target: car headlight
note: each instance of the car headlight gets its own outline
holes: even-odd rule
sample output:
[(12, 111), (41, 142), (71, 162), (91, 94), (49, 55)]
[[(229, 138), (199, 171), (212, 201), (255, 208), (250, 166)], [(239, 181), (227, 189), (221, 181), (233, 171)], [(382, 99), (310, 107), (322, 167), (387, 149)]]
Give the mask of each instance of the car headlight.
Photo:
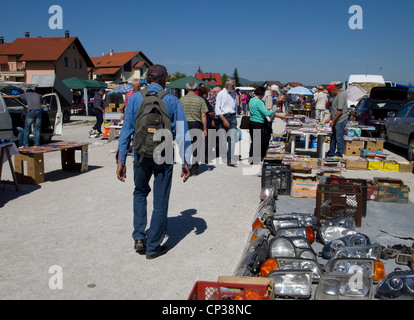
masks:
[(385, 269), (383, 264), (381, 261), (373, 259), (356, 259), (340, 258), (338, 259), (330, 260), (325, 266), (325, 271), (329, 273), (337, 273), (354, 274), (358, 272), (362, 272), (369, 275), (373, 277), (373, 281), (377, 282), (385, 277)]
[(318, 281), (322, 275), (322, 271), (317, 261), (313, 260), (306, 259), (288, 258), (277, 258), (276, 260), (278, 267), (279, 270), (290, 270), (307, 271), (311, 271), (312, 273), (312, 277), (313, 281)]
[(355, 230), (355, 222), (353, 218), (349, 217), (337, 217), (333, 218), (330, 218), (325, 221), (324, 225), (320, 228), (319, 232), (319, 236), (323, 244), (325, 244), (336, 239), (352, 234), (357, 233), (353, 230)]
[(325, 273), (320, 279), (315, 296), (315, 300), (366, 300), (371, 299), (372, 293), (373, 281), (372, 277), (362, 274), (353, 275), (347, 274), (335, 274)]
[(260, 195), (260, 199), (263, 200), (269, 198), (276, 198), (274, 197), (278, 195), (275, 192), (275, 187), (265, 187), (261, 189)]
[(258, 228), (262, 228), (264, 227), (264, 223), (267, 219), (273, 215), (274, 211), (274, 199), (272, 202), (272, 198), (267, 198), (260, 204), (258, 210), (257, 210), (252, 223), (252, 230), (254, 230)]
[(314, 231), (313, 227), (309, 226), (307, 227), (299, 227), (283, 228), (279, 228), (276, 232), (275, 236), (278, 237), (282, 236), (290, 238), (291, 237), (302, 237), (308, 239), (309, 242), (312, 243), (314, 242)]
[(396, 270), (388, 274), (387, 277), (382, 280), (377, 287), (375, 298), (382, 299), (410, 299), (410, 300), (414, 299), (414, 270), (404, 271), (400, 270)]
[(315, 216), (311, 214), (307, 213), (295, 213), (283, 214), (275, 213), (272, 218), (273, 220), (294, 219), (298, 220), (299, 226), (304, 226), (302, 227), (311, 226), (316, 230), (320, 230), (319, 229), (321, 226), (319, 219)]
[(294, 244), (289, 238), (285, 237), (275, 237), (270, 240), (269, 245), (269, 257), (271, 258), (282, 257), (290, 257), (295, 258), (296, 256), (296, 248)]
[(367, 235), (360, 233), (355, 233), (332, 241), (326, 244), (323, 248), (322, 253), (322, 257), (325, 259), (330, 259), (336, 252), (344, 247), (357, 247), (366, 246), (371, 244), (369, 237)]
[(320, 229), (319, 233), (319, 237), (322, 243), (326, 244), (336, 239), (344, 237), (351, 234), (356, 234), (357, 232), (351, 229), (341, 227), (331, 226), (324, 226)]
[(263, 235), (270, 236), (270, 231), (269, 229), (261, 228), (257, 228), (253, 230), (252, 230), (249, 235), (248, 240), (249, 244), (250, 243), (256, 239), (262, 237)]
[(270, 235), (270, 231), (268, 234), (265, 233), (247, 245), (243, 253), (237, 266), (235, 271), (234, 276), (257, 276), (259, 273), (261, 264), (267, 259), (268, 249), (268, 240)]
[(276, 297), (288, 297), (309, 299), (311, 296), (312, 276), (312, 272), (302, 271), (287, 271), (275, 270), (270, 272), (267, 276), (267, 278), (272, 278), (275, 280), (275, 284), (274, 288)]
[(343, 247), (339, 248), (331, 258), (331, 260), (333, 260), (339, 258), (371, 258), (376, 260), (380, 260), (381, 251), (382, 247), (381, 245), (376, 243), (372, 245), (360, 247)]

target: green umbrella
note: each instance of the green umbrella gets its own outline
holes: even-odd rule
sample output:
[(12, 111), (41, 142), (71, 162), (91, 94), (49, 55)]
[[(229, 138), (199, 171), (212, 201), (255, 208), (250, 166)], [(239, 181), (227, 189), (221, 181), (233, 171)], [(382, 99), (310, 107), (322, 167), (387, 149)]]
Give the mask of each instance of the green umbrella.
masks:
[(89, 89), (93, 89), (106, 88), (107, 84), (103, 82), (101, 82), (94, 80), (86, 80), (74, 77), (67, 79), (63, 80), (63, 83), (70, 89), (83, 89), (85, 88)]
[(200, 82), (211, 88), (213, 88), (216, 86), (215, 85), (198, 79), (194, 77), (190, 76), (184, 78), (178, 79), (166, 85), (166, 88), (175, 89), (185, 89), (186, 85), (187, 82), (192, 81), (196, 82), (199, 87)]

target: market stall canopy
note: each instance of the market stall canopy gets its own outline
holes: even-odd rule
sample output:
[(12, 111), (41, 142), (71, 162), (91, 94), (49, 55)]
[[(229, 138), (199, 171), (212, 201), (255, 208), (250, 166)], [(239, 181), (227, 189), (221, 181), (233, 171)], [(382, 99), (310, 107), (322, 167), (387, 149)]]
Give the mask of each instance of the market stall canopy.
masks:
[(347, 99), (352, 101), (355, 102), (359, 101), (362, 98), (369, 95), (367, 93), (363, 88), (356, 84), (353, 84), (349, 85), (346, 91), (345, 91), (347, 95)]
[(78, 78), (74, 77), (67, 79), (63, 80), (63, 82), (68, 88), (73, 89), (98, 89), (103, 87), (106, 88), (108, 84), (94, 80), (85, 80)]
[(306, 95), (313, 95), (313, 93), (308, 89), (304, 87), (300, 86), (293, 88), (287, 92), (287, 94), (291, 94)]
[(198, 86), (202, 83), (206, 85), (206, 86), (210, 88), (214, 88), (216, 86), (215, 85), (198, 79), (194, 77), (190, 76), (184, 78), (178, 79), (166, 85), (166, 88), (169, 89), (185, 89), (186, 85), (187, 82), (192, 81), (196, 82)]

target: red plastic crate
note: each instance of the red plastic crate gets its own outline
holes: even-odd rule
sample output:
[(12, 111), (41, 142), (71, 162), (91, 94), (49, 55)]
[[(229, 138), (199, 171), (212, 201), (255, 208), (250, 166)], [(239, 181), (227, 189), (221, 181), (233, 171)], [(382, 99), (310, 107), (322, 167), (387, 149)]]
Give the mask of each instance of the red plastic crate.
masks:
[(255, 284), (235, 283), (219, 282), (197, 281), (194, 286), (187, 300), (270, 300), (267, 290), (267, 285)]

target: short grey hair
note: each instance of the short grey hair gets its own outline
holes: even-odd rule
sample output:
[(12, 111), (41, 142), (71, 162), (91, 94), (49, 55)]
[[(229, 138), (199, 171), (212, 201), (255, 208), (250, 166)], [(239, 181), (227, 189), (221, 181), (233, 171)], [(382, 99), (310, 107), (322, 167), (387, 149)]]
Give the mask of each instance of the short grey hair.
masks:
[(225, 83), (227, 85), (232, 84), (230, 83), (234, 83), (237, 81), (233, 78), (228, 78)]
[(134, 85), (142, 82), (141, 81), (141, 80), (137, 78), (135, 78), (131, 81), (132, 85)]
[(190, 81), (186, 83), (186, 89), (189, 90), (194, 91), (197, 87), (197, 83), (194, 81)]

